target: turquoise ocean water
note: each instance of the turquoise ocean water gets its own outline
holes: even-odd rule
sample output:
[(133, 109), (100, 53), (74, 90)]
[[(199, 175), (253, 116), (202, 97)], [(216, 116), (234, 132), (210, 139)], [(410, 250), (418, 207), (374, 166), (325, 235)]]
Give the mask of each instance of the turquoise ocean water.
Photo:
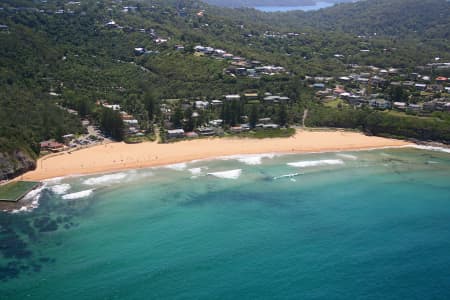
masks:
[(450, 299), (450, 153), (412, 149), (384, 149), (371, 151), (313, 154), (244, 156), (174, 165), (168, 167), (52, 180), (40, 191), (38, 207), (28, 212), (0, 213), (0, 299), (358, 299)]

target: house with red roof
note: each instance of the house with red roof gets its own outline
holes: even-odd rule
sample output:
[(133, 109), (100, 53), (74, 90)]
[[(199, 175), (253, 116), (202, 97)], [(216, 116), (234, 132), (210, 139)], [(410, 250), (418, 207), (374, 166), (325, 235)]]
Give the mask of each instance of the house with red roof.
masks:
[(448, 79), (448, 78), (441, 76), (440, 76), (435, 79), (436, 83), (440, 84), (439, 83), (443, 84), (441, 83), (446, 83)]
[(40, 146), (41, 150), (53, 152), (59, 152), (64, 151), (66, 147), (64, 144), (51, 140), (47, 141), (40, 142)]

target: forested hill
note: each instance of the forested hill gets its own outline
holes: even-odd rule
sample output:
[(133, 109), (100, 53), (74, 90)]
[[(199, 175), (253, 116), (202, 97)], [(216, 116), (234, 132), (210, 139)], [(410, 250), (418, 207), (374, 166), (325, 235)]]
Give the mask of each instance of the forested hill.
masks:
[(235, 9), (232, 13), (228, 10), (222, 10), (216, 12), (238, 19), (256, 21), (292, 29), (309, 28), (344, 32), (361, 35), (383, 35), (403, 38), (408, 36), (413, 37), (418, 37), (426, 35), (426, 38), (448, 38), (450, 33), (448, 29), (450, 25), (450, 1), (446, 0), (363, 0), (350, 3), (339, 3), (332, 7), (309, 12), (295, 11), (280, 13), (265, 13), (252, 9)]
[(207, 3), (218, 6), (231, 7), (247, 7), (268, 6), (299, 6), (314, 5), (317, 0), (205, 0)]
[[(204, 2), (214, 5), (218, 6), (229, 7), (247, 7), (270, 6), (288, 6), (292, 7), (307, 6), (312, 6), (319, 2), (324, 2), (317, 0), (204, 0)], [(326, 0), (325, 2), (334, 3), (349, 2), (353, 2), (356, 0)]]
[(305, 14), (296, 12), (286, 14), (288, 22), (311, 26), (318, 28), (329, 30), (339, 30), (350, 33), (361, 34), (373, 34), (397, 36), (400, 37), (410, 35), (427, 35), (427, 38), (448, 38), (450, 34), (449, 28), (450, 22), (450, 1), (446, 0), (364, 0), (354, 3), (342, 3), (329, 8), (318, 11)]

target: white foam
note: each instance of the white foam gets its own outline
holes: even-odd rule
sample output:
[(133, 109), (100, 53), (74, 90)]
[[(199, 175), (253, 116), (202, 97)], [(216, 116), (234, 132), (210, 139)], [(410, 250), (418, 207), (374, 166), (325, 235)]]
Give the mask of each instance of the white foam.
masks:
[(238, 160), (238, 161), (248, 165), (258, 165), (262, 163), (262, 159), (265, 158), (271, 159), (275, 157), (277, 155), (273, 153), (266, 153), (264, 154), (256, 154), (240, 155), (236, 155), (223, 157), (220, 159), (225, 160)]
[(329, 159), (327, 160), (323, 160), (307, 161), (303, 161), (288, 163), (287, 165), (291, 166), (296, 167), (302, 168), (319, 166), (332, 165), (341, 165), (345, 163), (342, 160), (338, 159)]
[(344, 158), (353, 160), (357, 160), (358, 158), (358, 157), (354, 155), (341, 153), (337, 153), (337, 156)]
[(186, 169), (187, 168), (187, 164), (185, 163), (179, 163), (177, 164), (173, 164), (165, 166), (165, 168), (166, 168), (178, 171), (182, 171)]
[(303, 173), (294, 173), (290, 174), (287, 174), (274, 177), (272, 178), (275, 180), (286, 178), (292, 178), (298, 176), (303, 175)]
[(192, 168), (188, 170), (192, 175), (200, 175), (202, 172), (202, 168), (200, 167), (198, 168)]
[(90, 190), (86, 190), (69, 194), (65, 195), (62, 196), (62, 199), (69, 200), (71, 200), (83, 198), (90, 196), (93, 192), (93, 189), (88, 189)]
[(114, 173), (116, 174), (111, 174), (105, 175), (98, 177), (90, 178), (83, 181), (83, 184), (88, 185), (93, 185), (110, 184), (121, 180), (125, 178), (128, 175), (125, 173)]
[[(14, 214), (19, 213), (26, 212), (30, 212), (35, 209), (38, 208), (39, 204), (39, 198), (35, 198), (32, 202), (26, 205), (25, 205), (18, 209), (13, 210), (10, 212)], [(39, 196), (40, 198), (40, 195)]]
[(69, 184), (60, 184), (58, 185), (57, 185), (50, 187), (50, 190), (54, 193), (60, 195), (62, 195), (66, 193), (71, 189), (71, 185)]
[(46, 184), (44, 184), (37, 188), (31, 191), (26, 195), (22, 198), (25, 200), (32, 200), (34, 201), (39, 200), (42, 192), (46, 187)]
[(30, 212), (39, 206), (38, 205), (38, 204), (35, 205), (31, 204), (30, 205), (26, 205), (21, 207), (22, 208), (12, 210), (11, 213), (14, 214), (26, 212)]
[(242, 172), (242, 169), (237, 169), (233, 170), (219, 172), (215, 172), (209, 173), (207, 174), (218, 178), (230, 179), (234, 179), (234, 180), (239, 178)]
[(38, 188), (31, 191), (26, 195), (23, 198), (24, 201), (29, 201), (29, 203), (25, 205), (18, 209), (12, 210), (11, 213), (16, 214), (16, 213), (29, 212), (35, 209), (39, 206), (39, 200), (41, 196), (42, 191), (46, 188), (46, 184), (44, 184)]
[(131, 182), (139, 179), (143, 179), (154, 176), (154, 173), (149, 171), (142, 172), (138, 172), (135, 171), (131, 172), (127, 175), (127, 182)]
[(424, 150), (436, 151), (441, 152), (450, 153), (450, 148), (440, 147), (435, 146), (419, 145), (413, 145), (413, 148)]
[(55, 177), (53, 178), (44, 180), (45, 183), (50, 184), (59, 184), (64, 177)]

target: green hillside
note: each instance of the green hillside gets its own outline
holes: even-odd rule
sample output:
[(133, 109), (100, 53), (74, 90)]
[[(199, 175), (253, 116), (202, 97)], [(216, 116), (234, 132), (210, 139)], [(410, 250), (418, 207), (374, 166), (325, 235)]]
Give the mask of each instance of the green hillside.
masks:
[[(28, 0), (15, 1), (7, 0), (0, 3), (0, 154), (0, 179), (17, 175), (33, 166), (33, 161), (40, 153), (39, 142), (50, 139), (61, 141), (64, 134), (82, 134), (86, 129), (81, 126), (81, 119), (87, 118), (114, 138), (123, 139), (122, 132), (108, 128), (120, 116), (106, 111), (98, 104), (106, 102), (120, 105), (126, 112), (135, 116), (146, 132), (151, 132), (154, 124), (160, 126), (166, 121), (160, 109), (164, 99), (180, 99), (184, 101), (222, 99), (224, 95), (252, 91), (262, 95), (267, 92), (291, 98), (287, 115), (289, 123), (300, 122), (305, 106), (321, 113), (321, 104), (316, 101), (309, 76), (341, 76), (350, 73), (350, 65), (376, 66), (380, 68), (401, 68), (412, 72), (417, 66), (429, 64), (438, 56), (444, 61), (450, 61), (448, 37), (448, 1), (435, 0), (417, 1), (391, 1), (388, 9), (384, 0), (346, 4), (312, 13), (265, 14), (251, 9), (237, 9), (217, 8), (198, 1), (114, 1), (108, 0), (75, 2), (50, 0), (45, 2)], [(262, 65), (282, 66), (286, 73), (253, 77), (230, 75), (230, 61), (200, 55), (194, 50), (197, 45), (219, 48), (250, 61), (259, 61)], [(254, 111), (262, 117), (272, 116), (276, 122), (287, 107), (261, 105), (257, 102), (248, 102), (218, 111), (208, 111), (201, 114), (201, 121), (234, 113), (229, 119), (231, 125), (243, 114), (249, 115)], [(313, 125), (321, 125), (321, 120), (313, 119)], [(135, 48), (142, 48), (145, 53), (136, 53)], [(370, 36), (361, 37), (362, 32)]]

